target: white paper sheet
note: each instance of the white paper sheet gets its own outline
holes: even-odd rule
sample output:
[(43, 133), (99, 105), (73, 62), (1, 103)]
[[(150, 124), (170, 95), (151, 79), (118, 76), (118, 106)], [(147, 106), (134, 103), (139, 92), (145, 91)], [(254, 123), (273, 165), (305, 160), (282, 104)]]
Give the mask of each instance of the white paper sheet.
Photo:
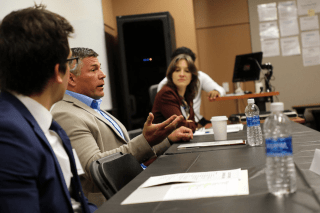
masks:
[(291, 19), (279, 20), (280, 30), (281, 37), (283, 37), (297, 35), (299, 34), (299, 31), (297, 18), (295, 18)]
[(280, 2), (278, 3), (278, 7), (279, 19), (284, 20), (284, 19), (288, 19), (297, 18), (297, 8), (295, 4), (295, 1), (283, 1), (285, 2)]
[(184, 183), (169, 185), (156, 186), (145, 188), (140, 187), (136, 190), (120, 204), (124, 205), (140, 203), (157, 202), (173, 200), (194, 199), (209, 197), (233, 196), (244, 195), (249, 195), (248, 170), (241, 170), (241, 179), (233, 179), (235, 178), (220, 180), (210, 181), (191, 183)]
[(263, 22), (259, 24), (260, 38), (263, 39), (270, 39), (279, 38), (279, 29), (276, 21), (272, 21), (274, 22)]
[(281, 38), (280, 43), (281, 41), (281, 47), (282, 55), (284, 56), (299, 55), (301, 54), (300, 50), (300, 46), (298, 36), (293, 37)]
[(303, 48), (302, 50), (303, 62), (304, 66), (310, 66), (319, 65), (320, 63), (320, 47), (318, 46), (319, 47), (307, 48)]
[(320, 12), (320, 4), (319, 0), (297, 0), (298, 12), (299, 15), (307, 15), (309, 10), (314, 10), (316, 14)]
[(257, 6), (258, 13), (260, 22), (263, 21), (268, 21), (277, 20), (277, 12), (276, 3), (271, 3), (267, 4), (261, 4)]
[(300, 17), (300, 27), (301, 31), (314, 30), (319, 29), (319, 26), (318, 15), (314, 15), (316, 16)]
[(319, 34), (319, 30), (314, 30), (316, 31), (302, 32), (301, 34), (302, 46), (303, 48), (319, 46), (320, 45)]
[(147, 181), (143, 183), (140, 187), (143, 188), (160, 185), (171, 183), (192, 183), (208, 181), (222, 180), (229, 179), (240, 179), (241, 177), (241, 170), (240, 168), (238, 169), (231, 170), (215, 171), (206, 172), (186, 173), (181, 173), (166, 175), (150, 177)]
[(268, 57), (279, 56), (280, 54), (279, 39), (274, 39), (270, 40), (262, 40), (261, 43), (261, 49), (263, 53), (263, 57)]
[[(231, 124), (227, 125), (227, 133), (236, 132), (241, 131), (239, 130), (243, 130), (243, 124)], [(212, 126), (211, 128), (206, 128), (208, 129), (202, 128), (201, 128), (195, 131), (194, 136), (197, 135), (201, 135), (214, 134)]]
[(214, 146), (229, 145), (244, 144), (247, 142), (243, 140), (226, 140), (228, 141), (223, 141), (207, 142), (203, 142), (191, 143), (183, 144), (178, 146), (177, 149), (181, 149), (196, 148), (203, 147)]
[(171, 200), (192, 199), (200, 198), (205, 197), (224, 196), (233, 195), (237, 195), (238, 189), (238, 180), (225, 180), (223, 181), (209, 182), (186, 184), (179, 184), (171, 186), (171, 187), (165, 196), (163, 200), (167, 201)]

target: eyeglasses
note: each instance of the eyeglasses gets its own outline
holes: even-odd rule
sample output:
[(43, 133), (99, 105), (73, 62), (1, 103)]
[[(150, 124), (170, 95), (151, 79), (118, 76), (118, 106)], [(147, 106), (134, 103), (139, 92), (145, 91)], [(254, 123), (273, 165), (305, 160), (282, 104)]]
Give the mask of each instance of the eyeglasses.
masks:
[(74, 71), (77, 67), (78, 63), (78, 57), (72, 57), (66, 60), (68, 63), (70, 70), (70, 71)]

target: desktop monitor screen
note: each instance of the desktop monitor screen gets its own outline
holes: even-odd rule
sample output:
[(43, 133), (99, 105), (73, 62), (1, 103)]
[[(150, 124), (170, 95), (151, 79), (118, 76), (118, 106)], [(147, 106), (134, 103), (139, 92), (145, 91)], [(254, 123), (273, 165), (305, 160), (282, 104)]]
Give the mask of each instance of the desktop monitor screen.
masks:
[(259, 80), (260, 76), (261, 65), (262, 59), (262, 52), (256, 52), (258, 53), (253, 53), (241, 55), (237, 55), (235, 61), (234, 71), (233, 78), (232, 82), (239, 82), (252, 81)]

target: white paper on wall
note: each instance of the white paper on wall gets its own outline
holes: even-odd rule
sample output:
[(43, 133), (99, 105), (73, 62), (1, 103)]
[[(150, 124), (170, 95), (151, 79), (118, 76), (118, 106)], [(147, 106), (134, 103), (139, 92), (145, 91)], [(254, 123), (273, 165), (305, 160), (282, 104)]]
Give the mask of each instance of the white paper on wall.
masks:
[(303, 60), (303, 64), (306, 68), (306, 66), (310, 66), (319, 65), (320, 63), (320, 47), (312, 47), (310, 48), (303, 48), (302, 51)]
[(319, 26), (318, 15), (313, 16), (301, 17), (300, 18), (300, 27), (301, 31), (314, 30), (319, 29)]
[(260, 35), (260, 39), (270, 39), (279, 38), (279, 29), (276, 21), (272, 21), (274, 22), (263, 22), (259, 24)]
[(297, 0), (298, 11), (298, 15), (306, 15), (308, 14), (308, 10), (312, 9), (313, 11), (314, 9), (315, 13), (319, 13), (320, 11), (320, 1), (318, 0)]
[(281, 47), (281, 51), (283, 56), (284, 56), (301, 55), (300, 48), (298, 36), (294, 36), (296, 37), (290, 37), (282, 38), (280, 39)]
[(319, 46), (320, 45), (319, 34), (319, 30), (315, 30), (317, 31), (302, 32), (301, 34), (302, 46), (303, 48)]
[(262, 21), (270, 21), (277, 20), (277, 12), (276, 3), (271, 3), (267, 4), (261, 4), (257, 6), (259, 19), (260, 23)]
[(299, 34), (298, 23), (297, 18), (295, 18), (291, 19), (279, 20), (280, 30), (281, 37), (283, 37), (297, 35)]
[(283, 19), (282, 20), (286, 19), (290, 19), (297, 18), (297, 8), (295, 4), (295, 1), (286, 1), (284, 2), (280, 2), (278, 3), (278, 7), (279, 19)]
[(271, 40), (262, 40), (261, 43), (261, 47), (263, 54), (264, 58), (265, 57), (279, 56), (280, 55), (279, 40), (280, 39), (273, 39)]

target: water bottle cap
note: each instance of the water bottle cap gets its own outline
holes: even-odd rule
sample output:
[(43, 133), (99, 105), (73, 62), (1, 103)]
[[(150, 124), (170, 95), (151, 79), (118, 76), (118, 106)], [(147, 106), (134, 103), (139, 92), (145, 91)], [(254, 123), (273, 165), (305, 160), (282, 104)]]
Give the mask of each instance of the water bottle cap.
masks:
[(270, 110), (271, 112), (282, 111), (284, 110), (284, 104), (281, 102), (273, 102), (275, 103), (271, 103), (270, 106)]
[(254, 99), (248, 99), (247, 102), (249, 104), (255, 103)]

